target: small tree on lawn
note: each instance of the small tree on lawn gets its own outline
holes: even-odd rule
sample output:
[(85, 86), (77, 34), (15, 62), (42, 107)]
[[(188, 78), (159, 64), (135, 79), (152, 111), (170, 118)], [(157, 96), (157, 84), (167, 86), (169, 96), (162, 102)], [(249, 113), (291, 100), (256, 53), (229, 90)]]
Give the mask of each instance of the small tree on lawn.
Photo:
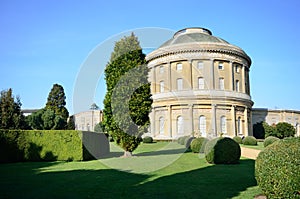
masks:
[(287, 137), (293, 137), (295, 135), (296, 131), (293, 125), (290, 124), (285, 122), (278, 122), (280, 123), (276, 124), (276, 137), (281, 138), (281, 139)]
[(149, 124), (149, 119), (148, 115), (151, 109), (152, 100), (150, 90), (150, 84), (148, 81), (148, 69), (145, 63), (145, 56), (142, 52), (139, 42), (136, 36), (132, 33), (131, 35), (122, 39), (115, 44), (114, 51), (112, 52), (110, 61), (107, 65), (105, 71), (105, 77), (107, 88), (107, 92), (104, 101), (104, 119), (103, 123), (107, 132), (112, 135), (117, 144), (121, 146), (125, 151), (124, 156), (131, 156), (131, 152), (135, 150), (141, 141), (141, 135), (146, 131)]

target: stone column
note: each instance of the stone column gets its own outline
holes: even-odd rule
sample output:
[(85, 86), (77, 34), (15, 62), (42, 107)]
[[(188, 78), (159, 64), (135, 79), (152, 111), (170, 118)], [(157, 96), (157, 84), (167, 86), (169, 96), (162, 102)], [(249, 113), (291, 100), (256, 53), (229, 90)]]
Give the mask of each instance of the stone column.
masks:
[(169, 91), (172, 91), (172, 80), (171, 77), (172, 79), (171, 74), (172, 70), (171, 69), (171, 63), (168, 63), (168, 76), (169, 82), (168, 80)]
[(189, 73), (190, 83), (189, 81), (190, 85), (191, 90), (193, 90), (193, 78), (192, 67), (193, 69), (192, 64), (192, 60), (188, 60), (188, 61), (190, 65), (189, 70), (190, 68), (190, 75)]
[(249, 131), (248, 133), (249, 129), (248, 120), (248, 109), (249, 108), (245, 107), (244, 112), (244, 127), (245, 131), (243, 132), (245, 132), (245, 136), (248, 136), (249, 134), (248, 135)]
[(170, 105), (167, 106), (168, 110), (168, 132), (171, 139), (172, 137), (172, 106)]
[(210, 89), (215, 89), (215, 82), (214, 67), (214, 59), (211, 59), (211, 65), (210, 72), (211, 76), (210, 81)]
[(245, 67), (247, 66), (243, 65), (242, 66), (242, 76), (240, 88), (241, 90), (240, 91), (244, 93), (245, 93), (246, 89), (245, 91)]
[(156, 129), (155, 131), (155, 122), (156, 124), (155, 117), (155, 110), (153, 107), (152, 110), (150, 114), (151, 130), (150, 128), (152, 136), (155, 137), (156, 136), (155, 133)]
[(152, 66), (152, 80), (153, 82), (152, 83), (153, 87), (152, 85), (153, 91), (153, 93), (156, 93), (156, 88), (158, 84), (156, 81), (156, 77), (155, 66)]
[(234, 70), (233, 66), (234, 68), (233, 63), (231, 60), (229, 64), (230, 66), (229, 65), (230, 71), (230, 75), (229, 82), (230, 86), (229, 87), (230, 91), (233, 91), (234, 89)]
[(212, 130), (211, 136), (213, 137), (217, 137), (217, 133), (216, 122), (216, 104), (212, 104), (211, 123), (211, 130), (212, 128), (211, 132)]
[(231, 106), (231, 116), (232, 126), (232, 130), (234, 134), (235, 137), (237, 134), (236, 127), (236, 123), (235, 110), (235, 106), (233, 106), (235, 105)]
[(189, 133), (193, 133), (194, 131), (194, 125), (193, 110), (193, 104), (190, 104), (189, 106), (189, 110), (190, 124), (191, 127), (190, 128), (191, 132)]

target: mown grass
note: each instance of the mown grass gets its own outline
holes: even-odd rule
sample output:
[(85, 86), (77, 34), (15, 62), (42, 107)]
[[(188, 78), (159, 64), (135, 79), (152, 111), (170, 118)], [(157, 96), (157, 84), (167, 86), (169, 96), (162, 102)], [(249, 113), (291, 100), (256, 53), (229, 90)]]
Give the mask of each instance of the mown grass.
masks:
[[(159, 142), (152, 144), (143, 144), (134, 152), (137, 157), (129, 158), (117, 158), (121, 151), (113, 151), (113, 156), (104, 159), (100, 161), (76, 162), (38, 162), (6, 164), (0, 164), (0, 171), (1, 176), (0, 187), (0, 198), (153, 198), (216, 198), (220, 199), (225, 198), (252, 198), (260, 192), (254, 177), (254, 161), (247, 159), (241, 159), (240, 164), (234, 165), (209, 165), (201, 155), (192, 153), (180, 153), (180, 148), (175, 142), (173, 146), (168, 143)], [(176, 157), (174, 161), (162, 168), (149, 172), (139, 173), (140, 170), (135, 168), (129, 172), (125, 172), (108, 166), (103, 163), (104, 160), (124, 161), (123, 164), (129, 161), (137, 163), (141, 167), (147, 167), (148, 162), (162, 161), (172, 157)]]
[(257, 142), (257, 145), (251, 146), (253, 145), (245, 145), (241, 144), (239, 145), (243, 147), (250, 148), (259, 150), (263, 150), (265, 148), (263, 144), (263, 142)]

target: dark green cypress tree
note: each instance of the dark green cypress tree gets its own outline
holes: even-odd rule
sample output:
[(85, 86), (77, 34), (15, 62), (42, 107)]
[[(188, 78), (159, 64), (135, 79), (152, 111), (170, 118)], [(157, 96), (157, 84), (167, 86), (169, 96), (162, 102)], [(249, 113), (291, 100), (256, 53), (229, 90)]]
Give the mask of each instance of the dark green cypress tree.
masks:
[(150, 90), (150, 84), (148, 81), (148, 68), (146, 64), (145, 57), (143, 53), (138, 40), (136, 36), (132, 33), (131, 35), (123, 38), (115, 44), (114, 50), (111, 55), (111, 58), (105, 69), (105, 77), (107, 88), (107, 92), (104, 101), (104, 119), (103, 123), (107, 132), (112, 135), (117, 144), (121, 146), (125, 151), (124, 155), (131, 155), (131, 152), (135, 150), (141, 141), (141, 135), (147, 130), (149, 123), (149, 113), (151, 109), (152, 102)]

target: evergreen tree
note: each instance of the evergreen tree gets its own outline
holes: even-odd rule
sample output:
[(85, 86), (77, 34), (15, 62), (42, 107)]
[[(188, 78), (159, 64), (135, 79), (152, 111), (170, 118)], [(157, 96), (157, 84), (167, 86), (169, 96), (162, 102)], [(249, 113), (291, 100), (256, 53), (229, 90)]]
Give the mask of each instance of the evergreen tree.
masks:
[(139, 42), (136, 36), (132, 33), (131, 35), (123, 38), (115, 44), (114, 51), (112, 52), (110, 61), (107, 65), (105, 71), (105, 77), (107, 88), (107, 92), (104, 101), (104, 119), (103, 123), (107, 132), (112, 135), (117, 144), (119, 144), (125, 151), (124, 155), (131, 155), (131, 152), (135, 150), (141, 141), (141, 135), (146, 131), (149, 124), (149, 117), (148, 115), (151, 109), (152, 100), (150, 90), (150, 84), (148, 81), (148, 68), (145, 63), (145, 56), (142, 52)]
[(0, 100), (0, 129), (21, 129), (25, 128), (25, 118), (21, 111), (21, 105), (22, 105), (19, 97), (17, 96), (15, 102), (15, 99), (12, 93), (12, 89), (11, 88), (6, 91), (5, 90), (1, 91)]

